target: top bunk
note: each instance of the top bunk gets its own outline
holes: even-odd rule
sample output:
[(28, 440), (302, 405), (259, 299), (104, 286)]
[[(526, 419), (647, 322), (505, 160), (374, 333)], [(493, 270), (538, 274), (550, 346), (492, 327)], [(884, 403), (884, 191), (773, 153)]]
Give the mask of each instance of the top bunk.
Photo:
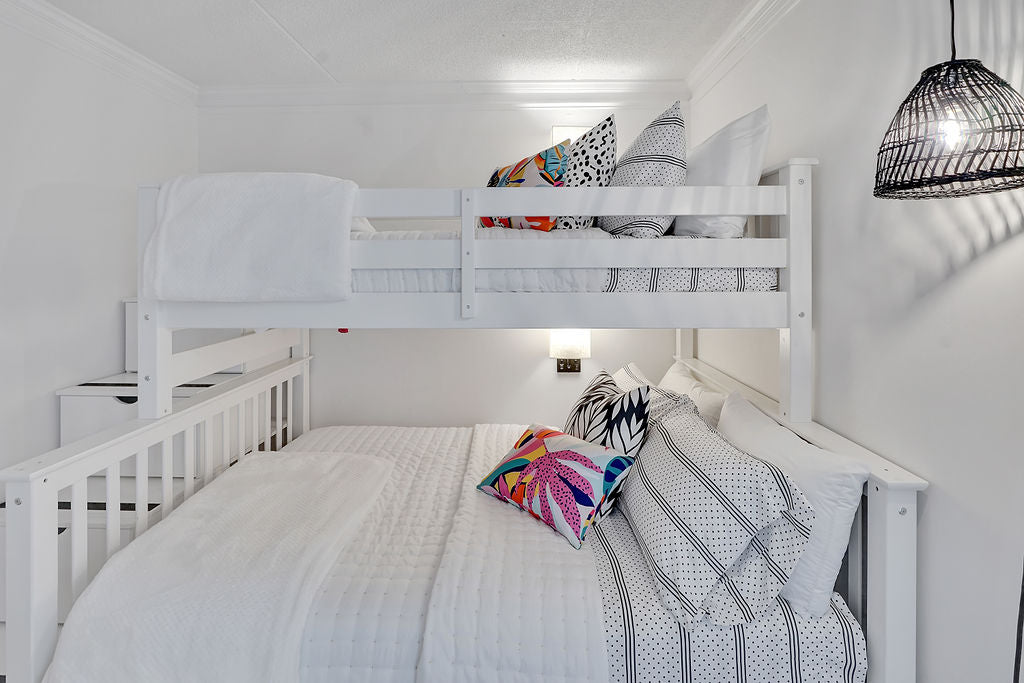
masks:
[[(764, 170), (760, 186), (707, 187), (499, 188), (437, 189), (353, 189), (350, 214), (355, 217), (411, 219), (457, 219), (461, 227), (456, 232), (400, 235), (388, 230), (370, 236), (356, 233), (346, 242), (342, 268), (351, 271), (352, 293), (334, 300), (289, 300), (287, 293), (278, 300), (205, 300), (216, 296), (147, 296), (145, 284), (155, 268), (147, 269), (146, 248), (155, 235), (162, 211), (160, 186), (142, 187), (139, 192), (139, 250), (140, 314), (160, 328), (573, 328), (791, 328), (810, 324), (811, 278), (811, 181), (816, 159), (797, 158)], [(536, 231), (478, 227), (479, 217), (519, 215), (747, 216), (756, 218), (744, 239), (617, 239), (597, 230)], [(289, 245), (270, 267), (300, 273), (304, 267), (301, 246)], [(217, 259), (200, 243), (197, 268), (217, 269)], [(659, 274), (673, 273), (668, 289), (645, 283), (657, 281)], [(409, 291), (392, 285), (395, 278), (421, 282)], [(699, 282), (704, 274), (727, 275), (707, 287)], [(623, 285), (624, 275), (645, 284)], [(243, 242), (226, 248), (253, 249)], [(258, 268), (248, 267), (257, 279)]]

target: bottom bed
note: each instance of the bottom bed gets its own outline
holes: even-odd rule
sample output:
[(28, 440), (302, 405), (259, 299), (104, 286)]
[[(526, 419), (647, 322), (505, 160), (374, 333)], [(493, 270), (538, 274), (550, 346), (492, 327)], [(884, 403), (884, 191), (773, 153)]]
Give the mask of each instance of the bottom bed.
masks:
[[(530, 517), (476, 491), (476, 484), (525, 429), (518, 425), (481, 425), (473, 428), (332, 427), (313, 430), (297, 439), (284, 450), (362, 453), (391, 462), (389, 478), (357, 530), (330, 565), (314, 594), (301, 631), (300, 679), (310, 681), (347, 680), (370, 681), (535, 681), (743, 681), (864, 682), (867, 668), (862, 632), (838, 594), (833, 597), (830, 612), (818, 619), (801, 619), (781, 599), (776, 609), (752, 624), (733, 627), (702, 626), (684, 631), (662, 606), (641, 552), (623, 516), (613, 512), (579, 552)], [(100, 637), (89, 633), (90, 614), (80, 604), (104, 605), (112, 601), (89, 592), (118, 591), (117, 581), (102, 581), (103, 571), (70, 614), (64, 637)], [(69, 656), (80, 649), (60, 640), (54, 660), (64, 672), (77, 670)], [(110, 564), (144, 573), (146, 563), (160, 560), (145, 555)], [(118, 671), (130, 671), (131, 648), (117, 652)], [(167, 629), (188, 629), (191, 625), (167, 623)], [(162, 523), (142, 536), (162, 533)], [(117, 555), (133, 554), (134, 542)]]
[[(609, 681), (766, 681), (841, 682), (866, 680), (866, 652), (863, 634), (840, 595), (834, 595), (829, 614), (819, 619), (800, 618), (781, 599), (777, 610), (753, 624), (731, 628), (707, 626), (685, 631), (662, 605), (638, 545), (624, 517), (615, 511), (580, 552), (527, 516), (476, 491), (476, 485), (526, 428), (518, 425), (481, 425), (470, 428), (334, 427), (315, 429), (285, 449), (356, 451), (392, 460), (392, 478), (350, 549), (341, 556), (323, 585), (307, 622), (302, 664), (307, 680), (335, 680), (343, 671), (354, 680), (413, 680), (421, 648), (464, 655), (464, 659), (438, 665), (466, 680), (538, 680), (538, 656), (488, 658), (507, 636), (510, 648), (517, 649), (549, 619), (578, 619), (589, 614), (586, 610), (552, 614), (551, 607), (572, 608), (570, 577), (537, 568), (535, 558), (542, 550), (570, 564), (599, 594), (598, 627), (604, 643), (579, 643), (585, 654), (602, 657)], [(480, 643), (488, 624), (465, 622), (474, 619), (495, 624), (507, 620), (507, 600), (517, 601), (517, 612), (532, 620), (516, 633), (505, 623), (494, 643)], [(549, 672), (554, 680), (572, 680), (564, 640), (549, 644), (561, 670)], [(435, 583), (442, 592), (430, 600)]]

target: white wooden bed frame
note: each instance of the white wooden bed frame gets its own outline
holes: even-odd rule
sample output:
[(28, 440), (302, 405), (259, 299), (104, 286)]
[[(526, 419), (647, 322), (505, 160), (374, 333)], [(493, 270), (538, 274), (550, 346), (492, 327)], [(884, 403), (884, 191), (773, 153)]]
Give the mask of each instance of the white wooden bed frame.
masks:
[[(305, 304), (230, 304), (139, 301), (140, 418), (0, 471), (6, 489), (7, 675), (11, 682), (40, 681), (53, 654), (59, 630), (58, 527), (70, 534), (70, 599), (77, 597), (90, 581), (89, 520), (105, 522), (105, 558), (120, 548), (125, 525), (140, 534), (228, 467), (256, 450), (276, 449), (309, 430), (309, 327), (440, 328), (603, 327), (642, 328), (780, 328), (781, 399), (778, 403), (696, 359), (685, 358), (687, 331), (680, 331), (677, 351), (696, 375), (720, 389), (740, 391), (779, 422), (812, 443), (865, 460), (872, 472), (850, 545), (847, 599), (868, 635), (870, 683), (906, 683), (916, 679), (916, 547), (917, 493), (928, 485), (923, 480), (812, 421), (811, 220), (811, 159), (796, 159), (764, 172), (768, 185), (755, 188), (620, 188), (557, 190), (359, 190), (356, 214), (371, 217), (461, 217), (462, 239), (422, 242), (353, 242), (353, 268), (459, 268), (462, 276), (461, 292), (430, 294), (356, 294), (346, 302)], [(637, 214), (778, 216), (778, 238), (734, 240), (574, 241), (546, 243), (543, 253), (530, 243), (476, 241), (473, 234), (476, 215)], [(680, 293), (476, 293), (475, 268), (667, 267), (780, 267), (780, 292)], [(171, 407), (171, 387), (240, 363), (262, 358), (287, 347), (291, 357), (247, 374)], [(273, 328), (192, 351), (171, 353), (172, 328)], [(140, 251), (155, 226), (156, 188), (140, 189)], [(174, 478), (175, 440), (184, 447), (184, 477)], [(160, 503), (156, 509), (120, 509), (138, 500)], [(159, 453), (161, 473), (150, 478), (149, 458)], [(135, 477), (120, 477), (122, 462), (136, 465)], [(87, 502), (105, 501), (105, 511), (88, 511)]]

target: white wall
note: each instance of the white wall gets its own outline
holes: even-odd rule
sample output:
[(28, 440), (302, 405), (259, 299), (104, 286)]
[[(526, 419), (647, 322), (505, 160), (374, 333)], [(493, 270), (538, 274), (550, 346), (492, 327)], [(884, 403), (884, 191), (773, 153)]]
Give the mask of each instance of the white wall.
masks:
[(81, 56), (35, 35), (53, 36), (52, 30), (42, 31), (30, 16), (23, 17), (31, 32), (16, 27), (21, 19), (6, 5), (0, 27), (0, 254), (0, 374), (5, 384), (0, 396), (0, 431), (4, 439), (0, 467), (11, 464), (58, 446), (58, 405), (55, 389), (123, 370), (123, 328), (120, 299), (135, 295), (135, 188), (138, 183), (196, 169), (196, 106), (185, 101), (173, 102)]
[[(313, 426), (332, 424), (462, 425), (477, 422), (544, 422), (560, 426), (571, 404), (600, 367), (614, 369), (631, 360), (657, 380), (668, 368), (674, 348), (674, 333), (669, 330), (641, 332), (594, 331), (592, 360), (585, 361), (581, 375), (557, 376), (547, 353), (547, 333), (537, 330), (456, 331), (354, 331), (347, 335), (326, 331), (313, 332), (312, 401)], [(451, 187), (482, 186), (496, 166), (510, 163), (550, 145), (551, 125), (594, 125), (613, 110), (572, 108), (514, 109), (454, 103), (450, 105), (398, 106), (238, 107), (200, 108), (200, 169), (205, 172), (240, 170), (310, 171), (352, 178), (365, 187)], [(621, 150), (636, 134), (678, 96), (667, 92), (662, 103), (615, 109)]]
[[(919, 202), (872, 199), (876, 151), (891, 117), (925, 67), (948, 58), (948, 8), (930, 0), (803, 1), (720, 82), (691, 103), (697, 141), (730, 119), (767, 101), (775, 122), (769, 160), (811, 155), (822, 159), (815, 181), (814, 305), (818, 388), (815, 409), (817, 420), (890, 458), (931, 481), (920, 508), (919, 680), (934, 683), (1011, 680), (1024, 537), (1024, 473), (1020, 421), (1024, 339), (1024, 191), (964, 199)], [(1018, 0), (977, 0), (958, 3), (960, 57), (976, 56), (1021, 90), (1024, 86), (1024, 5)], [(776, 394), (773, 335), (701, 334), (700, 353), (741, 379), (756, 382)]]

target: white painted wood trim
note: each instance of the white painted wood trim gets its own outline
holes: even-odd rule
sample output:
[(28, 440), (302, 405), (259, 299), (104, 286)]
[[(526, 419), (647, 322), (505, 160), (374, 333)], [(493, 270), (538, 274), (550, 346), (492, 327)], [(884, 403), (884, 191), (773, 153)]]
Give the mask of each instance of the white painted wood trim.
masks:
[(687, 80), (691, 96), (691, 102), (699, 100), (716, 84), (737, 65), (753, 46), (775, 26), (798, 4), (800, 0), (754, 0), (744, 12), (729, 26), (716, 43), (692, 69)]
[(50, 486), (60, 490), (83, 478), (91, 476), (114, 462), (118, 462), (162, 441), (166, 436), (172, 436), (204, 421), (280, 382), (300, 375), (309, 362), (308, 358), (283, 360), (217, 385), (190, 398), (182, 399), (177, 410), (158, 421), (147, 419), (138, 419), (116, 426), (0, 471), (0, 483), (26, 482), (47, 478)]
[(47, 2), (40, 0), (0, 0), (0, 21), (70, 54), (102, 68), (172, 102), (195, 106), (199, 98), (199, 90), (196, 85)]
[(789, 267), (779, 270), (779, 289), (788, 293), (788, 323), (779, 329), (780, 385), (780, 410), (783, 417), (794, 422), (806, 422), (812, 419), (814, 391), (814, 361), (812, 299), (812, 166), (804, 165), (787, 165), (778, 171), (778, 181), (788, 192), (789, 213), (779, 218), (779, 235), (787, 242)]
[[(565, 268), (567, 264), (585, 264), (589, 268), (634, 267), (657, 268), (682, 267), (787, 267), (789, 258), (786, 240), (773, 238), (749, 238), (730, 240), (667, 239), (663, 240), (546, 240), (540, 250), (536, 240), (474, 240), (476, 268), (492, 269), (541, 268)], [(353, 270), (374, 269), (461, 269), (460, 239), (441, 239), (437, 240), (381, 241), (353, 240), (351, 247)]]
[(461, 293), (361, 293), (347, 301), (316, 303), (203, 303), (165, 302), (161, 304), (164, 323), (170, 327), (211, 328), (256, 326), (263, 327), (285, 327), (336, 328), (340, 321), (348, 327), (365, 329), (462, 328), (470, 329), (567, 328), (669, 329), (683, 327), (714, 328), (779, 328), (788, 324), (787, 295), (783, 292), (603, 293), (479, 293), (475, 295), (476, 316), (469, 319), (460, 317)]
[(256, 332), (194, 349), (173, 354), (171, 360), (170, 385), (174, 387), (237, 365), (239, 362), (246, 363), (268, 356), (278, 351), (301, 343), (301, 332), (296, 329), (269, 329), (261, 332)]
[(618, 215), (623, 213), (645, 215), (781, 215), (787, 212), (787, 193), (784, 187), (766, 185), (749, 187), (697, 186), (645, 187), (518, 188), (513, 193), (504, 188), (434, 189), (392, 189), (370, 188), (358, 190), (353, 215), (371, 218), (461, 217), (464, 192), (472, 192), (476, 211), (480, 215)]
[(199, 90), (198, 105), (205, 109), (244, 107), (278, 108), (362, 105), (380, 107), (432, 106), (470, 108), (495, 108), (526, 110), (558, 108), (594, 108), (607, 109), (660, 106), (673, 99), (688, 100), (691, 96), (685, 80), (594, 80), (554, 81), (488, 81), (373, 83), (340, 83), (316, 85), (292, 86), (204, 87)]
[(57, 597), (58, 566), (57, 551), (57, 488), (43, 477), (35, 479), (8, 483), (6, 487), (6, 627), (7, 679), (13, 682), (40, 682), (56, 647), (58, 610)]
[(461, 296), (459, 310), (461, 319), (470, 319), (476, 316), (476, 243), (475, 236), (478, 208), (478, 190), (462, 190), (461, 211), (460, 278)]

